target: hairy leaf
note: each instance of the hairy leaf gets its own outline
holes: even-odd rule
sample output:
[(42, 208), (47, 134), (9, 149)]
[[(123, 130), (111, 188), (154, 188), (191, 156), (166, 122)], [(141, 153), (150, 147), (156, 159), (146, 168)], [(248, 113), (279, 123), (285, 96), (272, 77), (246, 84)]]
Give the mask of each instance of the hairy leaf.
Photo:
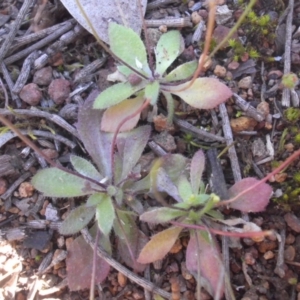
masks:
[(115, 84), (111, 86), (106, 89), (101, 93), (99, 95), (96, 99), (93, 106), (96, 109), (105, 109), (107, 108), (118, 104), (124, 100), (128, 98), (135, 93), (145, 87), (145, 83), (143, 80), (140, 84), (133, 86), (128, 82), (123, 82)]
[(190, 61), (178, 66), (167, 75), (162, 79), (164, 79), (169, 82), (174, 81), (184, 80), (187, 79), (193, 75), (196, 70), (198, 66), (198, 62), (196, 61)]
[(151, 210), (144, 213), (140, 216), (140, 220), (145, 222), (157, 224), (161, 223), (165, 223), (178, 217), (182, 216), (186, 214), (186, 212), (181, 210), (169, 208), (167, 207), (160, 207), (162, 208), (157, 208), (151, 209)]
[[(137, 272), (144, 272), (146, 265), (138, 263), (136, 260), (138, 255), (140, 251), (145, 245), (148, 241), (148, 239), (138, 228), (135, 222), (135, 217), (131, 214), (125, 211), (117, 210), (117, 214), (119, 218), (120, 222), (115, 218), (114, 225), (114, 231), (118, 238), (118, 245), (117, 249), (119, 254), (122, 258), (126, 265), (132, 268)], [(121, 229), (120, 223), (123, 225)]]
[(72, 174), (66, 172), (56, 168), (50, 168), (39, 171), (32, 179), (32, 183), (35, 188), (46, 196), (53, 197), (76, 197), (91, 194), (92, 190), (88, 188), (89, 184), (92, 186), (89, 181)]
[(205, 158), (204, 153), (200, 150), (198, 150), (194, 155), (191, 162), (190, 171), (190, 177), (192, 189), (193, 193), (198, 194), (200, 188), (202, 176), (204, 170), (205, 164)]
[[(271, 186), (265, 183), (262, 183), (256, 187), (243, 195), (237, 199), (237, 200), (230, 204), (230, 207), (247, 213), (252, 212), (259, 212), (264, 210), (268, 204), (270, 198), (272, 194), (272, 190)], [(249, 188), (258, 182), (259, 180), (252, 178), (246, 178), (239, 181), (232, 186), (229, 190), (230, 199), (236, 196), (240, 193)]]
[(150, 126), (141, 126), (127, 133), (120, 136), (117, 142), (118, 149), (122, 159), (122, 171), (121, 180), (125, 179), (135, 166), (140, 158), (149, 139), (150, 138), (151, 128)]
[[(81, 235), (72, 242), (68, 244), (68, 255), (66, 259), (67, 273), (68, 285), (71, 291), (75, 291), (83, 289), (90, 288), (91, 278), (92, 280), (93, 260), (93, 249), (87, 244)], [(99, 284), (105, 280), (109, 273), (110, 269), (110, 265), (105, 261), (98, 256), (97, 255), (96, 261), (95, 284)], [(99, 243), (100, 245), (106, 244), (101, 235)]]
[(184, 200), (180, 197), (178, 190), (176, 186), (171, 179), (166, 171), (162, 168), (158, 168), (155, 172), (152, 169), (151, 174), (151, 183), (152, 191), (154, 192), (158, 191), (161, 192), (165, 192), (172, 196), (176, 201), (181, 202)]
[(70, 156), (70, 160), (74, 168), (78, 173), (82, 175), (93, 179), (99, 181), (103, 178), (102, 177), (98, 171), (96, 169), (90, 162), (85, 159), (78, 156), (72, 155)]
[(112, 21), (109, 26), (109, 37), (111, 49), (115, 55), (116, 55), (128, 64), (133, 68), (143, 73), (143, 74), (150, 75), (151, 73), (147, 60), (147, 56), (145, 47), (142, 41), (138, 35), (131, 29), (117, 24)]
[[(109, 43), (108, 27), (110, 23), (109, 20), (112, 19), (131, 28), (139, 34), (141, 30), (142, 26), (142, 16), (139, 9), (137, 9), (137, 5), (136, 0), (131, 0), (114, 2), (105, 0), (89, 1), (91, 0), (79, 0), (89, 20), (93, 25), (97, 34), (101, 39), (107, 43)], [(94, 34), (78, 5), (75, 0), (62, 0), (63, 4), (73, 17), (87, 30), (92, 34)], [(141, 4), (143, 8), (143, 14), (145, 14), (147, 4), (147, 0), (141, 0)], [(120, 15), (120, 11), (122, 12)]]
[(100, 173), (105, 177), (111, 178), (112, 174), (111, 167), (111, 159), (110, 154), (111, 144), (111, 140), (107, 134), (103, 132), (100, 132), (100, 124), (103, 111), (95, 110), (93, 108), (93, 103), (95, 99), (100, 92), (94, 89), (87, 98), (84, 103), (81, 107), (78, 114), (78, 126), (77, 124), (78, 131), (85, 148), (90, 155), (93, 161), (97, 166)]
[[(138, 110), (142, 106), (144, 101), (143, 97), (138, 97), (131, 99), (127, 99), (118, 104), (108, 108), (104, 113), (101, 123), (101, 130), (108, 132), (115, 132), (120, 123), (126, 118), (130, 116)], [(141, 112), (137, 114), (137, 115), (127, 120), (121, 127), (119, 132), (129, 131), (134, 128), (137, 124), (139, 120)]]
[(167, 173), (170, 177), (173, 182), (176, 182), (180, 175), (184, 173), (187, 166), (188, 159), (183, 156), (179, 154), (168, 154), (158, 159), (161, 163), (161, 167), (164, 168)]
[(163, 259), (165, 256), (170, 250), (176, 241), (180, 233), (183, 229), (184, 228), (176, 227), (171, 227), (158, 233), (151, 237), (151, 239), (142, 250), (137, 261), (144, 264), (153, 262), (159, 260)]
[(104, 235), (108, 236), (111, 230), (114, 220), (115, 216), (115, 212), (112, 200), (109, 196), (107, 196), (102, 199), (101, 203), (97, 205), (96, 210), (96, 220), (97, 218), (99, 228)]
[(178, 190), (180, 195), (184, 202), (187, 202), (189, 200), (193, 193), (192, 188), (190, 183), (185, 176), (180, 176), (178, 183)]
[(160, 89), (160, 86), (158, 81), (154, 81), (154, 82), (148, 84), (145, 88), (145, 94), (144, 96), (146, 100), (150, 99), (150, 103), (151, 105), (155, 105), (157, 101)]
[[(224, 269), (221, 258), (220, 252), (214, 238), (208, 236), (207, 232), (199, 231), (198, 232), (192, 231), (190, 240), (187, 247), (186, 256), (186, 266), (190, 273), (192, 273), (197, 280), (198, 268), (197, 270), (198, 262), (198, 257), (200, 260), (200, 274), (203, 279), (202, 282), (206, 283), (204, 287), (205, 287), (210, 294), (214, 297), (216, 295), (217, 291), (220, 293), (219, 295), (222, 297), (224, 290)], [(198, 237), (198, 243), (196, 242)], [(219, 292), (218, 287), (220, 290)]]
[(105, 193), (95, 193), (90, 196), (89, 197), (85, 205), (87, 207), (93, 207), (94, 211), (95, 210), (95, 206), (96, 206), (102, 202), (105, 197), (107, 197), (107, 194)]
[(184, 43), (182, 37), (178, 31), (173, 30), (166, 33), (161, 36), (155, 49), (156, 61), (156, 69), (155, 72), (162, 76), (169, 66), (170, 66), (183, 50), (184, 48)]
[(232, 92), (226, 85), (222, 83), (218, 80), (214, 78), (197, 78), (191, 87), (182, 91), (178, 91), (185, 87), (190, 83), (188, 82), (174, 86), (168, 86), (167, 90), (171, 93), (176, 95), (183, 99), (187, 103), (193, 107), (199, 109), (211, 109), (224, 102), (230, 97), (232, 96)]
[(64, 235), (70, 235), (74, 234), (78, 232), (82, 229), (91, 221), (95, 214), (95, 208), (93, 207), (87, 207), (84, 205), (82, 205), (78, 207), (71, 211), (64, 221), (63, 221), (59, 230), (60, 233)]

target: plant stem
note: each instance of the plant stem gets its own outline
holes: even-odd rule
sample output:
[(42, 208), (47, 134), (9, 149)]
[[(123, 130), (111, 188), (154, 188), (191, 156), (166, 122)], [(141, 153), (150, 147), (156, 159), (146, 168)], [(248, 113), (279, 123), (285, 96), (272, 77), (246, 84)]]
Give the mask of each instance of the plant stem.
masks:
[(275, 175), (285, 168), (297, 158), (300, 154), (300, 150), (299, 150), (295, 152), (288, 158), (278, 167), (273, 171), (266, 176), (255, 184), (246, 189), (245, 190), (234, 197), (228, 200), (225, 200), (220, 202), (215, 205), (218, 206), (228, 205), (236, 201), (242, 196), (258, 187), (260, 185), (264, 183), (268, 180), (273, 176)]
[[(259, 231), (239, 232), (229, 232), (216, 229), (212, 228), (209, 228), (209, 231), (212, 233), (224, 236), (236, 237), (245, 238), (254, 238), (268, 236), (273, 234), (274, 233), (270, 230), (263, 231)], [(175, 221), (170, 221), (171, 225), (178, 226), (187, 228), (200, 230), (207, 231), (208, 229), (207, 227), (200, 225), (191, 224), (183, 223)]]
[(94, 300), (95, 286), (95, 277), (96, 271), (97, 253), (97, 247), (99, 240), (100, 235), (100, 231), (97, 224), (97, 231), (96, 235), (94, 248), (93, 255), (92, 275), (91, 277), (90, 294), (89, 300)]
[(142, 112), (143, 109), (147, 107), (150, 103), (151, 100), (150, 99), (146, 99), (146, 100), (139, 109), (130, 115), (125, 118), (119, 123), (113, 136), (111, 148), (111, 154), (110, 152), (111, 157), (111, 161), (112, 179), (112, 183), (115, 184), (114, 181), (114, 149), (116, 145), (117, 135), (118, 135), (121, 128), (126, 122), (133, 118), (138, 114)]
[(172, 125), (172, 123), (174, 115), (174, 100), (171, 94), (167, 92), (162, 91), (163, 94), (166, 99), (167, 103), (167, 113), (168, 111), (167, 119), (167, 123), (168, 125)]

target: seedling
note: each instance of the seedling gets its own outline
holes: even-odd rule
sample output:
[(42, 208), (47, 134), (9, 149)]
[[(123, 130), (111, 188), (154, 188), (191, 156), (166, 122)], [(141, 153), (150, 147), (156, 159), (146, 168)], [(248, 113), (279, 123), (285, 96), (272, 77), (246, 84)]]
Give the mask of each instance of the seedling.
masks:
[[(78, 117), (78, 131), (85, 147), (96, 166), (87, 160), (72, 154), (70, 158), (74, 171), (55, 167), (42, 170), (31, 179), (35, 188), (49, 197), (77, 197), (88, 196), (87, 202), (72, 210), (60, 227), (60, 234), (71, 235), (78, 232), (90, 223), (95, 216), (99, 228), (101, 232), (101, 244), (105, 246), (110, 254), (109, 237), (110, 233), (113, 228), (119, 246), (118, 250), (125, 263), (139, 272), (146, 267), (136, 262), (137, 250), (147, 242), (147, 238), (137, 227), (135, 223), (136, 214), (142, 212), (142, 207), (135, 196), (150, 188), (150, 179), (140, 179), (140, 170), (137, 163), (148, 141), (150, 134), (150, 126), (142, 126), (126, 133), (119, 134), (116, 141), (117, 149), (114, 153), (115, 159), (115, 168), (111, 170), (110, 153), (113, 135), (99, 130), (99, 126), (102, 114), (92, 108), (92, 104), (98, 92), (96, 91), (90, 95), (80, 110)], [(80, 247), (84, 244), (83, 240), (77, 240), (69, 250), (72, 254), (67, 261), (67, 269), (71, 270), (83, 268)], [(89, 287), (91, 276), (86, 276), (86, 273), (78, 274), (74, 277), (72, 272), (68, 272), (69, 286), (72, 291)], [(98, 277), (96, 283), (105, 279), (109, 271), (108, 264), (101, 260), (100, 264), (102, 271), (97, 271)], [(128, 206), (137, 213), (128, 212)], [(89, 267), (91, 267), (92, 257), (91, 255)]]
[[(224, 279), (223, 281), (224, 270), (221, 260), (221, 255), (214, 234), (214, 229), (220, 229), (220, 224), (236, 225), (241, 224), (250, 228), (251, 233), (243, 231), (242, 236), (261, 237), (267, 233), (261, 231), (259, 227), (250, 222), (245, 222), (240, 219), (230, 220), (225, 220), (217, 205), (221, 204), (219, 196), (212, 194), (207, 194), (203, 183), (201, 179), (204, 169), (205, 161), (203, 152), (200, 149), (193, 157), (191, 161), (189, 175), (185, 170), (182, 165), (184, 158), (168, 156), (159, 159), (155, 164), (151, 172), (152, 178), (155, 188), (158, 192), (166, 192), (178, 202), (171, 207), (156, 207), (144, 213), (140, 216), (140, 220), (146, 222), (156, 224), (163, 224), (175, 220), (179, 222), (173, 222), (173, 226), (154, 235), (148, 243), (142, 250), (137, 261), (144, 264), (153, 262), (162, 259), (170, 250), (184, 228), (189, 228), (190, 236), (190, 240), (187, 247), (186, 258), (186, 265), (190, 273), (194, 275), (198, 280), (199, 285), (205, 283), (205, 288), (215, 299), (219, 299), (216, 295), (222, 296), (224, 289)], [(244, 195), (239, 195), (241, 192), (254, 185), (259, 181), (254, 178), (246, 178), (235, 184), (228, 190), (231, 197), (237, 197), (233, 203), (229, 204), (232, 208), (245, 212), (258, 212), (264, 210), (269, 200), (272, 193), (272, 189), (267, 183), (262, 183), (256, 187), (255, 194), (248, 193)], [(168, 167), (166, 167), (171, 165), (178, 170), (177, 174), (168, 175)], [(228, 230), (236, 233), (232, 235), (238, 236), (238, 229), (230, 225)]]

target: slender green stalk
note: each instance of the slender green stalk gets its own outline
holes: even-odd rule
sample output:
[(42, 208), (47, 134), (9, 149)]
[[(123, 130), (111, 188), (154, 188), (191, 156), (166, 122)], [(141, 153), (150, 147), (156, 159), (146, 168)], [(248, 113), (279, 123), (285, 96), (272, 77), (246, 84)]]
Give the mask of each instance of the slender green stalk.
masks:
[(167, 92), (162, 91), (162, 92), (166, 99), (167, 103), (167, 113), (168, 111), (167, 121), (168, 125), (171, 125), (173, 120), (174, 114), (174, 109), (175, 111), (174, 104), (174, 100), (171, 94)]

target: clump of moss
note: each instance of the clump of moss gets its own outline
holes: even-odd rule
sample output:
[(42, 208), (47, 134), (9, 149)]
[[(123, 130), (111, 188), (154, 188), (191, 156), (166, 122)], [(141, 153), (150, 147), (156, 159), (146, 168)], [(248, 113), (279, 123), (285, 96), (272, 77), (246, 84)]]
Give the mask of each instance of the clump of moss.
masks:
[(298, 144), (299, 146), (300, 142), (300, 133), (299, 133), (295, 135), (294, 140), (295, 144)]
[(298, 108), (289, 107), (289, 108), (284, 111), (284, 115), (287, 120), (288, 121), (292, 123), (297, 123), (295, 122), (299, 121), (300, 117), (300, 109)]

